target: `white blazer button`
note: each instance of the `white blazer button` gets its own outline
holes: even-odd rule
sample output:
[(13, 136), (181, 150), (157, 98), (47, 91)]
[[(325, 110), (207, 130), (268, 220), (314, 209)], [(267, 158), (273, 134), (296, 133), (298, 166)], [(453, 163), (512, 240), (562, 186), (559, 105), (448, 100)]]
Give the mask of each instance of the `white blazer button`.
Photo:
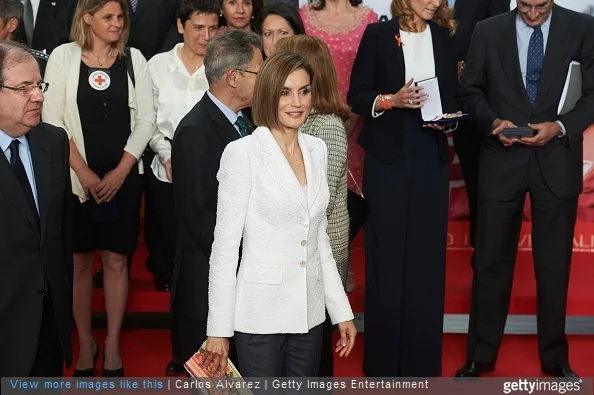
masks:
[(300, 265), (301, 267), (305, 267), (306, 266), (306, 262), (305, 261), (301, 261)]
[(305, 247), (306, 245), (306, 240), (302, 240), (300, 244), (301, 244), (302, 247)]
[(304, 223), (303, 221), (303, 226), (306, 227), (309, 225), (309, 221), (305, 221)]

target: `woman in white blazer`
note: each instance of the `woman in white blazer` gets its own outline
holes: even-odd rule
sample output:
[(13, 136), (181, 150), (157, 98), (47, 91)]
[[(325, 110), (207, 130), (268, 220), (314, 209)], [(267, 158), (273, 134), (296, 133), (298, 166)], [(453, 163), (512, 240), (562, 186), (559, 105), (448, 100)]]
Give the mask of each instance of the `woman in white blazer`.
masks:
[[(218, 174), (219, 186), (216, 226), (210, 261), (209, 292), (209, 310), (207, 326), (206, 366), (213, 361), (212, 374), (225, 370), (228, 353), (228, 337), (235, 337), (241, 375), (252, 377), (317, 377), (322, 343), (322, 328), (326, 308), (334, 324), (338, 324), (341, 334), (336, 350), (340, 356), (348, 356), (354, 345), (356, 333), (352, 312), (333, 257), (328, 236), (326, 210), (330, 199), (327, 181), (327, 147), (321, 139), (300, 133), (299, 128), (305, 121), (311, 108), (310, 83), (314, 74), (310, 65), (299, 55), (288, 52), (278, 52), (269, 58), (261, 69), (255, 83), (253, 105), (254, 122), (260, 126), (251, 135), (229, 144), (223, 154)], [(239, 270), (236, 274), (240, 243), (242, 254)]]
[(154, 117), (152, 84), (146, 61), (138, 50), (131, 49), (129, 58), (125, 49), (130, 24), (127, 1), (123, 0), (78, 0), (71, 31), (72, 43), (64, 44), (53, 51), (48, 61), (45, 78), (54, 91), (46, 95), (42, 116), (45, 122), (64, 128), (70, 137), (70, 160), (73, 198), (74, 258), (73, 310), (80, 344), (80, 352), (74, 376), (93, 376), (99, 348), (93, 338), (91, 325), (92, 271), (95, 250), (100, 250), (104, 273), (105, 302), (108, 320), (107, 337), (105, 341), (103, 376), (123, 376), (123, 366), (119, 350), (119, 336), (128, 293), (128, 275), (126, 257), (135, 251), (138, 239), (141, 192), (138, 162), (154, 131)]

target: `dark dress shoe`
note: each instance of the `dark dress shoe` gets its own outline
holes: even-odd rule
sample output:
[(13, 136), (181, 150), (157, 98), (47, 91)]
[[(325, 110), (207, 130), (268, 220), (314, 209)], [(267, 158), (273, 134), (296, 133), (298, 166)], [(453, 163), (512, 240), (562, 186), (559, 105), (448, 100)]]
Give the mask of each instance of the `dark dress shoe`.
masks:
[(95, 352), (93, 356), (93, 367), (91, 368), (82, 370), (76, 369), (75, 370), (73, 374), (73, 377), (95, 377), (95, 367), (98, 359), (99, 349), (95, 341)]
[(482, 363), (471, 361), (467, 361), (465, 365), (460, 368), (456, 373), (455, 378), (478, 378), (482, 373), (486, 373), (494, 371), (494, 363)]
[(180, 375), (186, 372), (182, 362), (177, 361), (173, 360), (167, 364), (165, 375), (170, 376)]
[(542, 372), (547, 375), (554, 377), (558, 377), (575, 378), (580, 377), (568, 366), (564, 366), (566, 367), (561, 366), (551, 367), (543, 365), (542, 368)]

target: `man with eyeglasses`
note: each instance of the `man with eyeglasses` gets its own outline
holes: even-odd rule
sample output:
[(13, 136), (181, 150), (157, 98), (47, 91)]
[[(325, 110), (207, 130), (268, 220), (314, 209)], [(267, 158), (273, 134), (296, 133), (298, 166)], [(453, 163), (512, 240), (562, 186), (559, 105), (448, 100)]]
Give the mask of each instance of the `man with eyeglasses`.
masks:
[(26, 46), (14, 42), (0, 41), (0, 208), (0, 315), (2, 321), (0, 328), (0, 377), (58, 377), (63, 375), (64, 361), (69, 368), (72, 361), (71, 340), (72, 305), (72, 213), (68, 139), (65, 130), (40, 122), (42, 107), (48, 84), (42, 82), (37, 63)]
[[(205, 74), (210, 88), (202, 98), (179, 123), (174, 135), (171, 156), (173, 194), (174, 198), (177, 228), (176, 245), (171, 294), (171, 309), (180, 344), (180, 356), (182, 361), (186, 361), (197, 351), (206, 339), (206, 323), (208, 311), (208, 293), (209, 261), (215, 230), (218, 190), (217, 172), (223, 152), (228, 143), (250, 134), (254, 127), (242, 110), (251, 105), (255, 80), (263, 61), (261, 36), (255, 33), (237, 30), (230, 30), (215, 37), (209, 41), (204, 59)], [(235, 349), (232, 344), (229, 358), (236, 362)]]
[[(542, 373), (559, 377), (578, 377), (569, 364), (565, 325), (567, 297), (578, 197), (582, 191), (582, 134), (594, 120), (594, 18), (554, 5), (554, 0), (517, 0), (517, 9), (477, 24), (472, 37), (461, 87), (464, 111), (469, 113), (482, 139), (479, 169), (479, 193), (474, 273), (467, 350), (468, 361), (457, 373), (457, 377), (475, 377), (494, 369), (507, 318), (525, 198), (529, 192), (532, 211), (532, 245), (537, 287), (537, 317), (539, 354)], [(573, 109), (564, 115), (558, 115), (558, 107), (571, 61), (581, 62), (582, 96)], [(527, 127), (530, 134), (524, 137), (513, 137), (509, 132), (518, 131), (517, 127)]]

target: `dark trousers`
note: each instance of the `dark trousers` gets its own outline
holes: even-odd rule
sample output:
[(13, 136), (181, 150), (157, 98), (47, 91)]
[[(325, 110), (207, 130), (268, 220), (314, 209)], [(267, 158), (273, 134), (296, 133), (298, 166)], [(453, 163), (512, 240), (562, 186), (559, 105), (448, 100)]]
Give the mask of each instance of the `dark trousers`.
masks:
[[(179, 357), (179, 362), (185, 362), (191, 358), (200, 348), (207, 338), (206, 333), (206, 329), (207, 321), (196, 320), (174, 311), (173, 314), (173, 322), (172, 331), (176, 332), (179, 350), (175, 350), (175, 344), (174, 346), (174, 358)], [(237, 366), (238, 358), (234, 339), (232, 337), (229, 342), (229, 359)], [(175, 355), (179, 351), (179, 356)]]
[(63, 377), (63, 352), (57, 330), (52, 299), (50, 293), (44, 297), (43, 313), (41, 326), (39, 334), (36, 356), (31, 369), (29, 373), (29, 377)]
[(334, 377), (334, 346), (332, 338), (334, 327), (329, 316), (326, 311), (326, 319), (323, 325), (323, 334), (321, 354), (320, 364), (318, 373), (318, 377)]
[(539, 352), (541, 363), (551, 367), (568, 364), (568, 345), (565, 333), (566, 305), (578, 198), (561, 199), (553, 195), (542, 176), (535, 153), (532, 151), (523, 181), (515, 197), (509, 201), (497, 201), (479, 195), (477, 226), (476, 257), (472, 291), (472, 301), (467, 349), (468, 359), (479, 362), (490, 363), (496, 360), (504, 330), (509, 307), (524, 204), (526, 194), (530, 193), (532, 220), (532, 245), (537, 286), (537, 320)]
[(481, 143), (479, 132), (474, 128), (470, 122), (460, 122), (457, 130), (453, 132), (453, 139), (455, 151), (459, 159), (466, 190), (469, 205), (470, 227), (470, 246), (475, 247), (476, 231), (476, 219), (478, 196), (478, 176), (479, 158)]
[(320, 324), (305, 334), (250, 334), (235, 332), (235, 339), (239, 361), (239, 369), (242, 376), (247, 377), (317, 377), (320, 361), (323, 332), (323, 324)]
[(172, 184), (163, 182), (156, 178), (152, 170), (150, 168), (145, 177), (147, 184), (145, 195), (145, 219), (146, 227), (145, 240), (149, 256), (146, 263), (146, 267), (149, 272), (158, 275), (172, 275), (176, 244), (176, 220)]

